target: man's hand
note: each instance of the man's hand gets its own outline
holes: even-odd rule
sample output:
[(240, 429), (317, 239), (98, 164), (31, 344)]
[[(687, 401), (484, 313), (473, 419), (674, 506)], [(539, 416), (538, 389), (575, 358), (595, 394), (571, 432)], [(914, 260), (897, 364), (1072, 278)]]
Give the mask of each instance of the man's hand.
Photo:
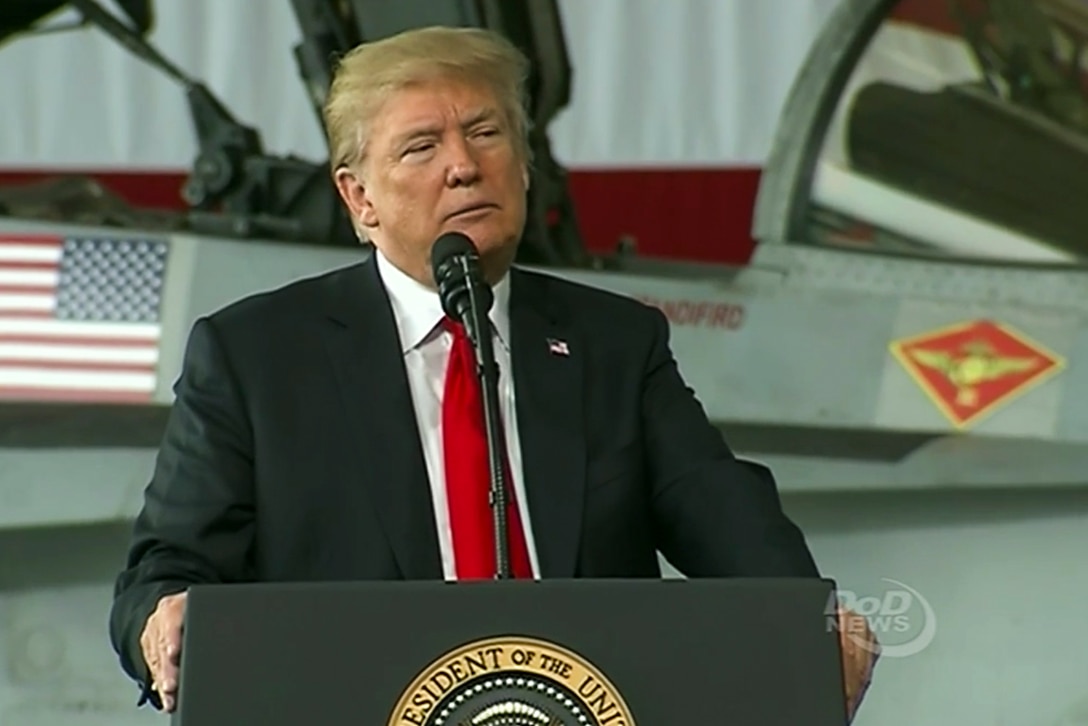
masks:
[(166, 712), (172, 712), (176, 708), (183, 623), (187, 593), (182, 592), (161, 598), (154, 611), (149, 617), (140, 638), (140, 643), (144, 658), (149, 668), (153, 687), (158, 693)]
[(838, 613), (840, 639), (842, 651), (848, 718), (852, 721), (869, 684), (875, 664), (879, 655), (880, 647), (865, 618), (845, 608), (839, 608)]

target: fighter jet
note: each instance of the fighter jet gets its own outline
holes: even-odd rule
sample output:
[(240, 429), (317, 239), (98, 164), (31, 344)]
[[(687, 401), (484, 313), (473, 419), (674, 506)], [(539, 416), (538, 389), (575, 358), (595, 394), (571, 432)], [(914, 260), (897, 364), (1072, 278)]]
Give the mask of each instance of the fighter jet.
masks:
[[(737, 454), (770, 464), (786, 492), (848, 490), (966, 486), (1081, 485), (1088, 467), (1088, 426), (1080, 393), (1088, 383), (1078, 355), (1088, 349), (1086, 252), (1088, 161), (1086, 74), (1081, 49), (1088, 34), (1088, 6), (1080, 0), (945, 2), (941, 0), (844, 0), (813, 46), (790, 94), (761, 184), (754, 222), (755, 252), (745, 266), (721, 266), (649, 259), (630, 251), (591, 256), (582, 246), (560, 165), (550, 155), (546, 128), (569, 99), (570, 72), (559, 13), (552, 2), (508, 2), (489, 14), (468, 3), (402, 0), (396, 6), (370, 1), (292, 0), (304, 39), (294, 51), (316, 111), (329, 81), (328, 59), (359, 41), (434, 23), (481, 25), (505, 32), (532, 57), (535, 173), (523, 263), (661, 306), (672, 323), (672, 346), (685, 376)], [(0, 487), (22, 493), (0, 511), (0, 526), (116, 519), (136, 512), (169, 404), (185, 337), (194, 318), (249, 293), (358, 260), (361, 252), (347, 229), (322, 165), (266, 154), (255, 131), (233, 118), (225, 105), (155, 50), (145, 38), (152, 11), (145, 4), (126, 22), (90, 0), (74, 0), (71, 9), (176, 80), (188, 99), (201, 149), (186, 187), (187, 211), (170, 215), (132, 208), (87, 185), (2, 189), (0, 283), (0, 446), (6, 447)], [(19, 42), (10, 25), (0, 38)]]

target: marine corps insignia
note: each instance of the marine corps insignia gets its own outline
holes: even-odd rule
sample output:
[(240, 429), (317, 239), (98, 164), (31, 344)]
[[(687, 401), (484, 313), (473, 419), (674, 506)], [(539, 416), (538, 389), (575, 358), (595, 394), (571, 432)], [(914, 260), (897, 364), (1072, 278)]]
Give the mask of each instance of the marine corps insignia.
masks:
[(518, 636), (490, 638), (469, 643), (443, 655), (423, 670), (402, 694), (388, 721), (388, 726), (635, 726), (628, 707), (617, 690), (595, 666), (570, 650), (542, 640)]
[(891, 352), (939, 409), (958, 428), (965, 428), (983, 416), (1054, 375), (1065, 366), (1063, 359), (1008, 327), (990, 321), (980, 320), (892, 343)]

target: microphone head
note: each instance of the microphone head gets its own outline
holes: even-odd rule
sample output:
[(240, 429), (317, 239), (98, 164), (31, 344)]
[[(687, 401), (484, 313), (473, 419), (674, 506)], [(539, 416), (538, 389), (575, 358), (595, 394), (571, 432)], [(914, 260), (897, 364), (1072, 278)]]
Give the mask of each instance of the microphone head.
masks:
[(493, 293), (489, 285), (484, 281), (479, 262), (479, 254), (475, 245), (467, 235), (459, 232), (449, 232), (438, 238), (432, 247), (431, 256), (432, 274), (439, 293), (444, 312), (453, 319), (463, 323), (469, 315), (474, 297), (485, 314), (493, 304)]
[(465, 234), (458, 232), (448, 232), (439, 237), (432, 247), (431, 255), (432, 269), (435, 273), (436, 282), (439, 277), (438, 270), (455, 257), (459, 255), (466, 255), (478, 257), (478, 251), (472, 240)]

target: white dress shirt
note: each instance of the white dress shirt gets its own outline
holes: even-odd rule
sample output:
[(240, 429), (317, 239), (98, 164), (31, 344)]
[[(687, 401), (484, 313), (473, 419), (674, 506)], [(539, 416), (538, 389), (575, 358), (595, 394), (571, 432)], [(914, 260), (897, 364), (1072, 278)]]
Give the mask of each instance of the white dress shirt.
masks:
[[(379, 272), (390, 299), (398, 330), (429, 478), (444, 576), (448, 580), (456, 579), (452, 536), (445, 483), (441, 420), (441, 408), (447, 363), (453, 336), (439, 325), (444, 315), (438, 295), (394, 266), (379, 251), (375, 250)], [(494, 330), (494, 352), (499, 371), (498, 391), (510, 469), (534, 578), (539, 578), (539, 569), (525, 490), (519, 439), (516, 423), (509, 338), (509, 274), (494, 287), (494, 302), (490, 315)]]

